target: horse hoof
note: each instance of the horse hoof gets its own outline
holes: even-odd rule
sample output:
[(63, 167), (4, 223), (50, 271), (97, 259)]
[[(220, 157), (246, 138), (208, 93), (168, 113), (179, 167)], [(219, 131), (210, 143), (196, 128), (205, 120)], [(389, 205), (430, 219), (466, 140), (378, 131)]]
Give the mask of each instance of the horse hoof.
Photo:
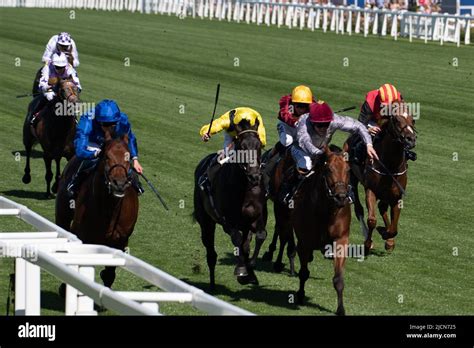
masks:
[(250, 284), (255, 285), (259, 285), (259, 283), (257, 277), (256, 278), (255, 274), (249, 274), (249, 275), (241, 277), (237, 277), (237, 281), (242, 285), (246, 285)]
[(102, 280), (105, 287), (111, 288), (112, 285), (115, 279), (115, 273), (109, 273), (105, 270), (102, 270), (100, 273), (100, 277)]
[(31, 175), (29, 174), (24, 174), (24, 176), (22, 178), (22, 182), (25, 184), (29, 184), (31, 181)]
[(246, 267), (244, 266), (236, 266), (234, 271), (234, 275), (238, 277), (243, 277), (248, 276), (248, 272)]
[(276, 262), (273, 264), (273, 268), (275, 272), (280, 273), (282, 272), (284, 268), (284, 264), (280, 262)]
[(58, 290), (59, 296), (64, 299), (66, 296), (66, 285), (67, 284), (63, 283), (59, 286)]
[(254, 258), (252, 258), (249, 263), (249, 267), (253, 269), (255, 269), (256, 265), (256, 259)]
[(296, 301), (298, 305), (304, 305), (305, 296), (305, 292), (303, 291), (298, 291), (296, 294)]
[(273, 253), (266, 251), (268, 252), (265, 252), (262, 258), (263, 261), (271, 261), (273, 256)]
[(52, 193), (56, 194), (57, 192), (58, 187), (58, 183), (56, 182), (52, 185), (51, 189)]
[(394, 250), (395, 246), (395, 242), (393, 238), (389, 238), (391, 239), (387, 239), (387, 241), (385, 243), (385, 250), (388, 252), (392, 252)]
[(345, 316), (346, 314), (345, 315), (345, 311), (344, 307), (341, 307), (337, 309), (336, 314), (338, 316)]
[(54, 196), (52, 193), (46, 192), (44, 196), (46, 200), (47, 199), (51, 199), (55, 197)]

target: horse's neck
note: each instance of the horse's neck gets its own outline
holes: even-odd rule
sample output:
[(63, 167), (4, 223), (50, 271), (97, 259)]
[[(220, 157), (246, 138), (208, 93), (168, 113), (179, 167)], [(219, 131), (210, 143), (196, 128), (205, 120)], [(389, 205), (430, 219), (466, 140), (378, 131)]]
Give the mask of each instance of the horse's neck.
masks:
[(300, 190), (309, 193), (308, 197), (309, 199), (310, 206), (314, 208), (314, 213), (325, 216), (327, 211), (331, 210), (332, 205), (327, 196), (324, 173), (323, 172), (324, 167), (321, 167), (317, 169), (316, 168), (317, 172), (313, 176), (308, 183), (310, 190)]
[(399, 170), (402, 165), (405, 161), (403, 145), (399, 142), (395, 140), (387, 128), (385, 133), (379, 142), (375, 144), (375, 148), (379, 157), (380, 161), (389, 169), (393, 171)]

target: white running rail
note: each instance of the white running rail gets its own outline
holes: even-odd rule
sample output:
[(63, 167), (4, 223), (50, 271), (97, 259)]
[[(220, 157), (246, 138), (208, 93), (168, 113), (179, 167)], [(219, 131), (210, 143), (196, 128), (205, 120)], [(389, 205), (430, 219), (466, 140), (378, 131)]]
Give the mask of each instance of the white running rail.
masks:
[(453, 42), (459, 47), (463, 41), (466, 46), (470, 44), (470, 32), (474, 25), (474, 17), (468, 15), (426, 14), (404, 11), (396, 11), (360, 8), (355, 6), (346, 6), (299, 4), (295, 1), (287, 2), (280, 0), (253, 1), (243, 0), (0, 0), (0, 7), (69, 8), (135, 12), (174, 15), (182, 19), (189, 16), (193, 17), (222, 20), (250, 23), (261, 25), (304, 29), (330, 31), (343, 35), (362, 34), (366, 37), (375, 35), (390, 36), (396, 41), (400, 36), (409, 38), (410, 42), (415, 38), (427, 41), (438, 41), (442, 46), (444, 42)]
[[(0, 195), (0, 216), (15, 216), (35, 227), (39, 232), (0, 232), (0, 256), (15, 258), (15, 315), (41, 315), (41, 270), (47, 271), (66, 284), (65, 315), (98, 315), (94, 308), (94, 302), (119, 314), (126, 315), (160, 315), (159, 303), (166, 302), (186, 303), (205, 313), (215, 315), (253, 315), (251, 313), (207, 294), (203, 291), (186, 283), (143, 261), (121, 251), (104, 246), (83, 244), (76, 236), (68, 232), (22, 205)], [(95, 266), (114, 266), (123, 268), (138, 277), (163, 290), (159, 292), (115, 291), (95, 282)]]

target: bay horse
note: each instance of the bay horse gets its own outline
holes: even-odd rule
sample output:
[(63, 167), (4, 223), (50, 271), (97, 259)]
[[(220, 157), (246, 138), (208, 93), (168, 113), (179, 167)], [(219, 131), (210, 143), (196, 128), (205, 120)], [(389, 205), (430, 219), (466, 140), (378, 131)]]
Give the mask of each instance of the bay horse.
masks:
[(297, 243), (296, 247), (300, 262), (299, 280), (300, 284), (296, 297), (299, 304), (303, 304), (305, 297), (304, 285), (309, 276), (308, 263), (313, 260), (313, 251), (336, 247), (332, 250), (334, 269), (333, 285), (337, 293), (337, 315), (345, 315), (343, 301), (344, 277), (343, 276), (348, 247), (351, 217), (350, 202), (350, 168), (347, 159), (347, 155), (335, 146), (331, 144), (330, 148), (325, 146), (324, 153), (313, 169), (314, 173), (305, 179), (294, 199), (294, 208), (291, 214), (291, 224), (288, 228), (294, 228), (297, 238)]
[[(76, 201), (70, 201), (67, 192), (67, 184), (79, 166), (80, 161), (77, 157), (73, 157), (66, 167), (60, 181), (58, 193), (56, 199), (56, 224), (65, 229), (77, 235), (84, 243), (104, 245), (124, 251), (127, 246), (137, 220), (139, 207), (138, 194), (131, 184), (132, 180), (132, 169), (130, 163), (130, 155), (128, 145), (128, 136), (113, 137), (110, 129), (105, 127), (105, 143), (99, 157), (96, 166), (80, 186)], [(106, 267), (100, 274), (105, 286), (111, 287), (115, 278), (115, 267)]]
[[(407, 172), (408, 166), (405, 151), (414, 148), (416, 144), (416, 132), (413, 117), (407, 113), (408, 108), (404, 102), (394, 102), (390, 116), (382, 118), (381, 131), (374, 139), (374, 147), (380, 159), (373, 164), (366, 160), (361, 166), (351, 161), (351, 183), (355, 197), (354, 206), (355, 214), (360, 223), (365, 240), (365, 254), (368, 255), (373, 247), (372, 235), (377, 223), (375, 206), (378, 199), (379, 212), (383, 218), (385, 228), (377, 228), (385, 242), (385, 249), (390, 252), (394, 250), (395, 244), (394, 238), (398, 233), (398, 225), (402, 204), (402, 200), (407, 184)], [(364, 211), (358, 195), (358, 185), (359, 181), (364, 186), (368, 216), (367, 221), (368, 229), (364, 222)], [(349, 152), (354, 143), (354, 137), (350, 136), (344, 145), (344, 150)], [(390, 205), (390, 219), (388, 215), (388, 209)]]
[[(233, 254), (236, 258), (236, 265), (234, 274), (240, 284), (258, 284), (258, 280), (254, 272), (255, 262), (260, 248), (266, 236), (265, 228), (267, 216), (267, 211), (264, 186), (260, 167), (261, 163), (261, 149), (262, 145), (257, 131), (258, 121), (252, 127), (248, 121), (244, 120), (235, 126), (236, 134), (234, 141), (234, 148), (237, 153), (255, 153), (255, 163), (246, 162), (242, 163), (225, 163), (218, 170), (211, 185), (211, 197), (199, 187), (198, 180), (206, 171), (215, 154), (208, 155), (200, 162), (195, 171), (194, 206), (193, 218), (200, 224), (202, 242), (206, 250), (208, 267), (210, 274), (210, 287), (212, 291), (215, 287), (215, 267), (217, 259), (217, 254), (215, 250), (215, 233), (216, 223), (219, 223), (230, 237), (234, 246)], [(256, 245), (254, 255), (250, 259), (250, 243), (254, 232), (256, 236)]]
[[(56, 79), (50, 84), (57, 86), (58, 91), (57, 96), (50, 101), (39, 111), (36, 117), (37, 121), (33, 126), (30, 121), (34, 106), (39, 102), (39, 98), (45, 98), (40, 96), (33, 100), (29, 105), (23, 128), (23, 142), (26, 152), (26, 163), (22, 180), (25, 185), (31, 183), (30, 166), (31, 151), (34, 145), (39, 142), (43, 151), (43, 155), (46, 171), (45, 177), (46, 183), (46, 198), (52, 198), (51, 192), (56, 193), (58, 183), (60, 176), (60, 163), (62, 156), (69, 160), (74, 154), (73, 143), (76, 125), (76, 119), (74, 114), (69, 114), (68, 110), (72, 110), (79, 100), (78, 89), (74, 82), (69, 79)], [(51, 188), (51, 182), (53, 178), (53, 173), (51, 168), (53, 159), (56, 164), (56, 169), (55, 182)]]
[[(274, 202), (274, 210), (275, 226), (273, 236), (267, 252), (263, 256), (263, 261), (272, 261), (273, 255), (276, 249), (278, 239), (280, 243), (279, 251), (276, 259), (273, 264), (273, 268), (275, 272), (279, 273), (283, 271), (284, 267), (282, 260), (286, 244), (287, 246), (287, 253), (290, 263), (290, 275), (295, 276), (295, 266), (294, 261), (296, 254), (296, 247), (293, 229), (291, 227), (291, 216), (289, 207), (280, 201), (280, 189), (283, 182), (291, 174), (288, 172), (294, 170), (294, 161), (288, 148), (283, 157), (280, 159), (272, 173), (265, 173), (270, 176), (268, 182), (270, 195), (269, 198)], [(265, 158), (271, 149), (264, 154)]]

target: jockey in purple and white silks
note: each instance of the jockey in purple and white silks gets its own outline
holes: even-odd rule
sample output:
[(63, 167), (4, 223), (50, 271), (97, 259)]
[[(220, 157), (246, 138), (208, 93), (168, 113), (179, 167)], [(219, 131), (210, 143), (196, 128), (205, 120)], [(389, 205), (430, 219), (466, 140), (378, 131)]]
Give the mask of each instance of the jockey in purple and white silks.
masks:
[(43, 54), (42, 60), (45, 64), (49, 64), (51, 62), (53, 54), (57, 54), (64, 53), (68, 59), (69, 63), (76, 69), (80, 64), (76, 45), (74, 41), (68, 32), (62, 32), (58, 34), (51, 37), (46, 46), (45, 50)]

